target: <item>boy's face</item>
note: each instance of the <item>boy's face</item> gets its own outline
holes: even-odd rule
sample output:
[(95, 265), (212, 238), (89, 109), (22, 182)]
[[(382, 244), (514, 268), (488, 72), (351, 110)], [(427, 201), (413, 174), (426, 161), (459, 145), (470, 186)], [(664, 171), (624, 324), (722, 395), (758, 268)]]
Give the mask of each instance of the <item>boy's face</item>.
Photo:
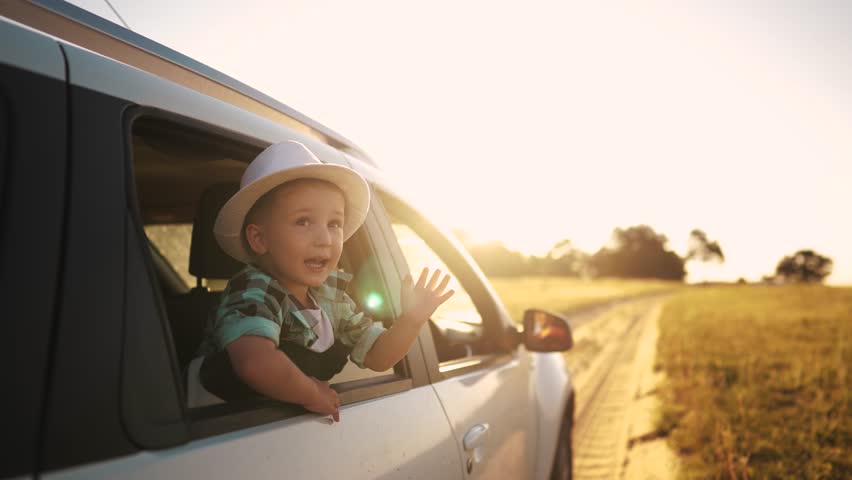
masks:
[(294, 292), (304, 291), (305, 287), (318, 287), (325, 281), (331, 271), (336, 268), (342, 252), (345, 201), (341, 192), (333, 185), (320, 181), (303, 181), (288, 184), (273, 193), (274, 197), (256, 223), (256, 233), (252, 233), (252, 225), (247, 226), (247, 237), (255, 237), (256, 242), (250, 242), (255, 253), (261, 255), (262, 266), (268, 269), (284, 287)]

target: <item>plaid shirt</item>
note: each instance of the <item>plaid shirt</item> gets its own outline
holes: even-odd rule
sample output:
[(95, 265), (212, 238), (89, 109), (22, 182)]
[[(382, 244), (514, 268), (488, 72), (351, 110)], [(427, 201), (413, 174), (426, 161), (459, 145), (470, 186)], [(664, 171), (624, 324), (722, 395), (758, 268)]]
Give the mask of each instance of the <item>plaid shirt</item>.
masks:
[[(257, 335), (271, 339), (277, 346), (282, 342), (292, 342), (309, 348), (318, 338), (313, 328), (317, 321), (313, 316), (302, 312), (303, 308), (297, 299), (274, 279), (253, 265), (248, 265), (231, 279), (222, 294), (220, 304), (208, 322), (198, 355), (206, 355), (223, 350), (227, 344), (244, 335)], [(355, 302), (344, 291), (353, 275), (340, 271), (333, 271), (321, 286), (309, 288), (310, 293), (331, 320), (335, 338), (351, 349), (350, 360), (363, 369), (364, 358), (385, 328), (357, 309)]]

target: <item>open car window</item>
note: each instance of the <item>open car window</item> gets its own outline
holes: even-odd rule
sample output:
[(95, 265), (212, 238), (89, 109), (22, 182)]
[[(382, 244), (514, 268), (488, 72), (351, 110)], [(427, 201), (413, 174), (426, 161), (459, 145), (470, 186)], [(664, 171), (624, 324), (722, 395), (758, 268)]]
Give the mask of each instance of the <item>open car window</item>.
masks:
[[(239, 187), (240, 178), (248, 163), (262, 150), (263, 146), (187, 120), (154, 114), (137, 117), (131, 128), (133, 182), (135, 187), (136, 220), (150, 264), (151, 280), (159, 296), (164, 319), (142, 318), (134, 321), (163, 323), (168, 333), (185, 400), (189, 398), (191, 367), (228, 280), (245, 266), (222, 253), (212, 234), (212, 226), (221, 206)], [(354, 275), (346, 290), (350, 298), (375, 321), (389, 325), (392, 320), (389, 306), (369, 299), (388, 297), (378, 257), (363, 226), (345, 244), (339, 268)], [(341, 372), (329, 381), (340, 392), (342, 404), (412, 388), (405, 361), (386, 371), (380, 372), (359, 368), (349, 360)], [(198, 430), (204, 432), (229, 430), (257, 423), (263, 415), (252, 414), (241, 424), (242, 413), (259, 409), (264, 410), (278, 403), (258, 396), (258, 401), (236, 404), (220, 401), (186, 404), (194, 421), (211, 420), (213, 427)], [(279, 409), (269, 415), (279, 418), (287, 412)], [(305, 411), (296, 408), (288, 410), (294, 414)], [(223, 422), (213, 420), (220, 417), (232, 418)]]

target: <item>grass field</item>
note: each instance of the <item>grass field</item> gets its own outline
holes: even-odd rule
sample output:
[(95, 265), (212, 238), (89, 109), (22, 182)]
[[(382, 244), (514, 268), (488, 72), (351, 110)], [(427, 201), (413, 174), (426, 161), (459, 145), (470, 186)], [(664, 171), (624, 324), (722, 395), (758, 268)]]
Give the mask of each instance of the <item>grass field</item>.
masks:
[(497, 277), (489, 279), (512, 317), (518, 322), (522, 321), (523, 310), (530, 308), (538, 308), (563, 313), (595, 304), (650, 292), (672, 290), (683, 287), (683, 283), (654, 280), (599, 279), (587, 280), (565, 277), (528, 276), (526, 277)]
[(661, 316), (657, 362), (669, 378), (661, 394), (664, 402), (660, 421), (662, 433), (670, 433), (669, 442), (681, 455), (685, 478), (752, 478), (829, 479), (852, 478), (852, 411), (850, 407), (852, 356), (852, 290), (817, 286), (729, 286), (686, 289), (669, 303)]

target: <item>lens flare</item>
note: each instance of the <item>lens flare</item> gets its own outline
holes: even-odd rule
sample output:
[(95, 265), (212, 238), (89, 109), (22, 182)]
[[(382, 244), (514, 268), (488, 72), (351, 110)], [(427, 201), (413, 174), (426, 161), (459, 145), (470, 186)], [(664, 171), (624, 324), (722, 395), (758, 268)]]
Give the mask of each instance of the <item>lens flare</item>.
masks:
[(371, 310), (375, 310), (379, 308), (383, 303), (383, 298), (377, 293), (373, 292), (368, 294), (366, 298), (365, 304), (367, 308)]

